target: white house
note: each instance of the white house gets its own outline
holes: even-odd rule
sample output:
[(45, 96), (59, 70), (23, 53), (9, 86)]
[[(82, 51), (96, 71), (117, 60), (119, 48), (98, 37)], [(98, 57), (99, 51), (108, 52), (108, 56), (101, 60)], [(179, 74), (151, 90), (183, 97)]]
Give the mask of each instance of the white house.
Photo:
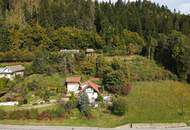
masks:
[(24, 72), (25, 68), (21, 65), (16, 65), (14, 66), (9, 66), (2, 68), (0, 68), (0, 78), (6, 78), (12, 80), (14, 80), (16, 76), (24, 77), (22, 76), (24, 76)]
[(94, 103), (96, 99), (97, 99), (100, 92), (100, 88), (102, 87), (90, 81), (88, 81), (86, 82), (80, 85), (82, 86), (80, 86), (81, 92), (86, 92), (88, 96), (89, 100), (90, 103)]
[(75, 94), (79, 93), (80, 83), (81, 77), (75, 76), (77, 77), (70, 77), (66, 78), (66, 82), (67, 92), (70, 93), (75, 93)]

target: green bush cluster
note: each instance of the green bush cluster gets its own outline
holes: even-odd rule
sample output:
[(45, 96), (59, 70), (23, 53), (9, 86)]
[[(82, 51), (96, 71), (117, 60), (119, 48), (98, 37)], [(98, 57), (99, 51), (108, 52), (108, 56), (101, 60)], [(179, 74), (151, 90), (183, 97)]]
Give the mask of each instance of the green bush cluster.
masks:
[(103, 84), (106, 85), (114, 86), (115, 85), (121, 85), (121, 83), (133, 81), (150, 81), (169, 80), (177, 80), (177, 76), (174, 74), (158, 65), (153, 61), (143, 57), (139, 56), (129, 56), (131, 57), (123, 58), (125, 57), (116, 58), (112, 58), (110, 62), (104, 70), (103, 80)]
[(0, 109), (0, 120), (6, 119), (13, 120), (20, 120), (24, 119), (23, 120), (27, 119), (28, 120), (32, 119), (43, 120), (47, 120), (55, 118), (67, 118), (70, 113), (71, 115), (71, 110), (77, 107), (72, 106), (71, 108), (66, 106), (68, 106), (68, 103), (67, 103), (63, 105), (58, 105), (55, 109), (42, 111), (41, 112), (37, 109), (22, 110), (6, 111)]
[(128, 84), (124, 85), (121, 85), (111, 86), (108, 88), (109, 92), (116, 94), (123, 95), (127, 96), (130, 92), (132, 88), (132, 85)]
[(0, 61), (3, 62), (23, 62), (32, 61), (34, 58), (34, 53), (27, 51), (18, 51), (12, 50), (10, 51), (4, 52), (0, 52)]
[(129, 79), (131, 81), (150, 81), (167, 80), (176, 80), (177, 78), (178, 77), (169, 71), (157, 65), (155, 62), (143, 57), (137, 56), (130, 60), (126, 60), (125, 63), (126, 66), (124, 72), (126, 73), (127, 79)]
[(118, 97), (113, 100), (113, 104), (111, 108), (112, 113), (116, 115), (123, 116), (125, 113), (126, 115), (127, 109), (127, 105), (125, 99), (121, 97)]
[(4, 119), (18, 120), (21, 119), (37, 119), (37, 118), (39, 114), (38, 110), (36, 109), (33, 109), (29, 110), (22, 110), (8, 111), (0, 110), (0, 118), (1, 120)]

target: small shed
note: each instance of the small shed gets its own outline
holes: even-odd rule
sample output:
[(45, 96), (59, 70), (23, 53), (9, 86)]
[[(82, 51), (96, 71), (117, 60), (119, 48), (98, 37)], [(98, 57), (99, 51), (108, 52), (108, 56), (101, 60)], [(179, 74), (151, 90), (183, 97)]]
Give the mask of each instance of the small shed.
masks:
[(59, 51), (62, 53), (66, 53), (75, 54), (80, 53), (80, 50), (76, 49), (63, 49)]
[(66, 80), (66, 84), (67, 92), (70, 93), (75, 93), (75, 94), (79, 93), (80, 82), (81, 78), (80, 76), (75, 76), (71, 77), (67, 77)]
[(96, 52), (94, 49), (88, 48), (89, 49), (85, 49), (87, 50), (85, 51), (87, 56), (93, 56), (97, 53)]

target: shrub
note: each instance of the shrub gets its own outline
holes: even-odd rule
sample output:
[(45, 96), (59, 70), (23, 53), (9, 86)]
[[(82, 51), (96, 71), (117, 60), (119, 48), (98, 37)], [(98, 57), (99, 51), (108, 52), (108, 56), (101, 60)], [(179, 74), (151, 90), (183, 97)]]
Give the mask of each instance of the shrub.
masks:
[(129, 84), (125, 85), (122, 87), (121, 94), (124, 95), (128, 95), (130, 92), (132, 88), (133, 87)]
[(37, 119), (40, 120), (48, 120), (52, 119), (52, 111), (48, 110), (47, 110), (45, 111), (44, 111), (38, 115)]
[(55, 118), (60, 117), (64, 117), (65, 116), (65, 112), (66, 112), (64, 107), (60, 105), (60, 106), (57, 107), (52, 113), (52, 117)]
[(32, 61), (34, 58), (34, 53), (27, 51), (18, 51), (12, 50), (10, 51), (4, 52), (0, 52), (0, 61), (3, 62), (13, 62), (17, 61), (16, 62), (20, 61), (23, 62)]
[(12, 111), (5, 113), (5, 115), (4, 116), (8, 119), (16, 120), (23, 119), (37, 119), (37, 118), (39, 114), (37, 109), (32, 109), (30, 110), (20, 110)]
[(0, 109), (0, 120), (7, 118), (6, 117), (6, 112), (5, 111)]
[(103, 96), (100, 94), (99, 93), (97, 100), (97, 101), (102, 102), (103, 102)]
[(86, 110), (82, 112), (82, 115), (89, 119), (92, 118), (92, 113), (90, 107), (89, 107), (85, 109)]
[(72, 94), (69, 101), (70, 101), (70, 102), (72, 106), (72, 108), (76, 108), (78, 104), (78, 100), (74, 94), (72, 92)]
[(119, 97), (113, 100), (113, 104), (111, 110), (113, 114), (121, 116), (125, 114), (127, 109), (127, 106), (124, 98)]
[(96, 64), (94, 59), (85, 59), (81, 64), (80, 66), (81, 68), (82, 73), (86, 75), (94, 75), (96, 71), (95, 67), (96, 69)]
[(15, 120), (23, 119), (24, 117), (24, 112), (22, 110), (18, 110), (16, 111), (12, 111), (8, 113), (8, 119)]
[(123, 85), (125, 82), (125, 76), (123, 72), (121, 71), (113, 71), (109, 73), (105, 73), (103, 76), (103, 81), (102, 81), (106, 88), (107, 89), (109, 90), (109, 87), (112, 86), (119, 85)]
[(1, 94), (8, 90), (8, 86), (9, 80), (5, 78), (1, 78), (0, 81), (0, 97), (1, 95)]
[(37, 109), (31, 109), (29, 112), (28, 118), (29, 117), (28, 119), (37, 119), (38, 117), (38, 115), (39, 113)]
[(70, 113), (73, 108), (73, 102), (72, 101), (68, 101), (65, 105), (64, 108), (66, 112)]
[(20, 99), (19, 101), (19, 105), (23, 105), (28, 103), (28, 101), (25, 97), (24, 99)]
[(130, 92), (132, 88), (133, 87), (129, 84), (125, 85), (121, 85), (111, 86), (107, 89), (112, 93), (122, 95), (126, 95), (127, 96)]

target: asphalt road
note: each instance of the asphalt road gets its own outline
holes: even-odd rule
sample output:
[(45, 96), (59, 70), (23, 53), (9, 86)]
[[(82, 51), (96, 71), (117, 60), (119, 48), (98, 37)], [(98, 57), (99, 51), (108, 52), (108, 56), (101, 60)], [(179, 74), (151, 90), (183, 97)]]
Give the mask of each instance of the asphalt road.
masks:
[(159, 129), (146, 129), (148, 128), (144, 129), (130, 129), (124, 128), (126, 129), (122, 128), (95, 128), (79, 127), (69, 127), (53, 126), (26, 126), (14, 125), (16, 126), (12, 125), (0, 125), (0, 130), (190, 130), (190, 127), (173, 128)]

